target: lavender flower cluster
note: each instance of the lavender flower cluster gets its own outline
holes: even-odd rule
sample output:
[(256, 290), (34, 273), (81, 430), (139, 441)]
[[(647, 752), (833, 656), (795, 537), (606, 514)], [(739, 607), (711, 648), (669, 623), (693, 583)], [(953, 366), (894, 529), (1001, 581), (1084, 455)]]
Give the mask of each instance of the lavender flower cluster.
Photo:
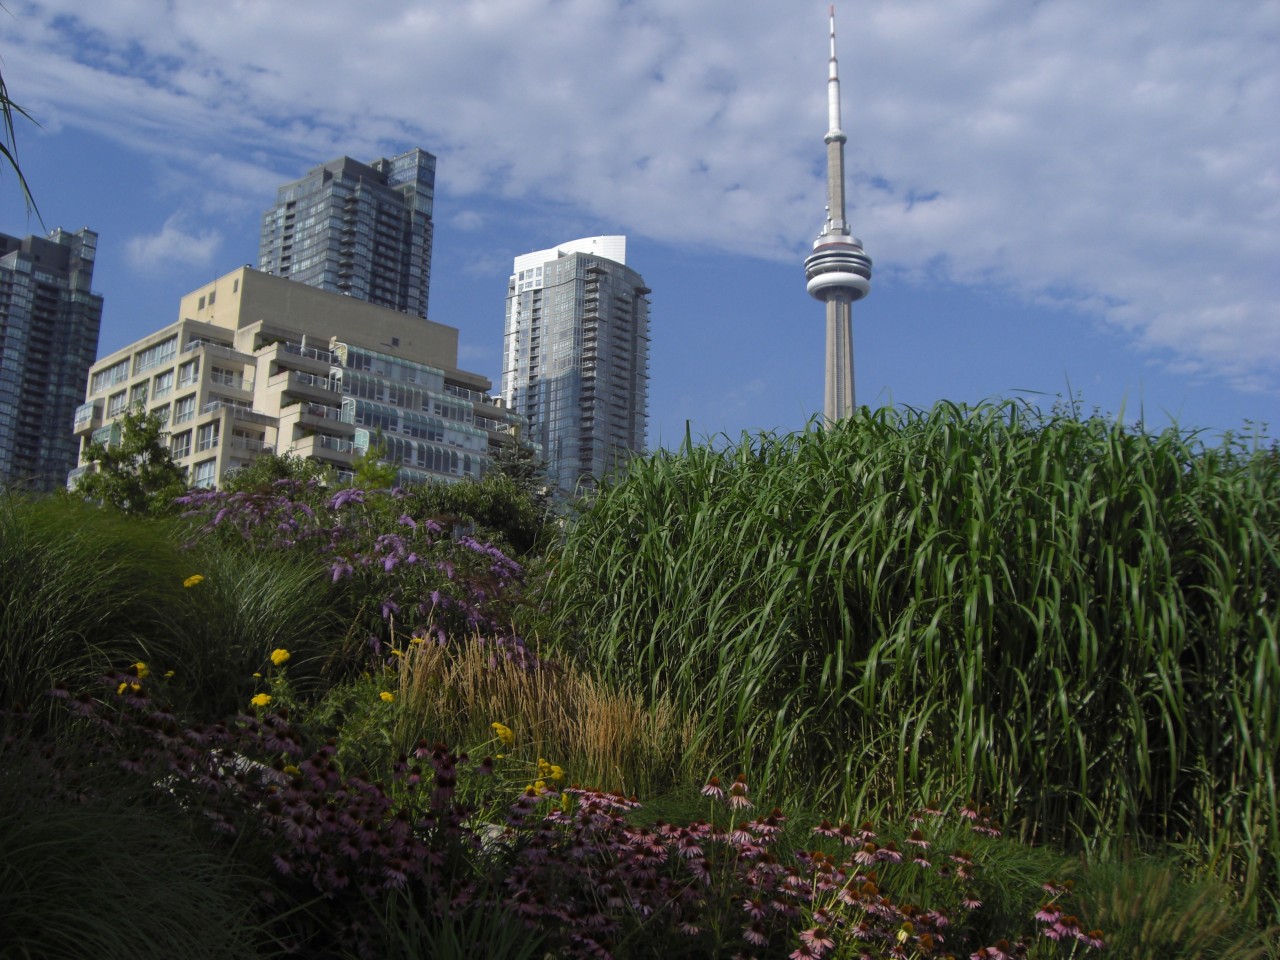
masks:
[(195, 523), (194, 545), (202, 538), (228, 535), (257, 550), (309, 550), (324, 562), (334, 585), (348, 585), (354, 598), (369, 599), (377, 618), (367, 624), (373, 655), (388, 658), (392, 650), (411, 642), (447, 643), (450, 639), (482, 637), (509, 657), (528, 664), (532, 656), (512, 627), (511, 608), (523, 584), (524, 568), (497, 548), (429, 518), (416, 518), (392, 508), (404, 496), (401, 490), (369, 495), (358, 489), (342, 489), (332, 496), (311, 482), (280, 480), (267, 492), (196, 491), (178, 499), (186, 518)]

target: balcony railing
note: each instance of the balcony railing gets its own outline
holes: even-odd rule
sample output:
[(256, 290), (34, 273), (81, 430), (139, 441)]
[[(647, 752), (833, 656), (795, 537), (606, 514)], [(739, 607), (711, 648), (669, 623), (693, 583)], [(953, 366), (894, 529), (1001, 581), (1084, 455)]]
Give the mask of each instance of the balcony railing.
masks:
[(316, 434), (314, 438), (316, 446), (321, 448), (343, 453), (350, 453), (354, 451), (354, 445), (352, 441), (347, 440), (325, 434)]
[(288, 353), (333, 364), (338, 362), (336, 357), (331, 351), (301, 346), (296, 343), (286, 341), (281, 343), (281, 348)]
[(235, 374), (229, 371), (224, 371), (215, 369), (210, 371), (209, 378), (211, 383), (220, 385), (240, 390), (251, 390), (252, 386), (244, 377)]
[(233, 436), (230, 440), (230, 448), (237, 450), (243, 450), (256, 453), (274, 453), (274, 446), (266, 443), (265, 441), (253, 438)]

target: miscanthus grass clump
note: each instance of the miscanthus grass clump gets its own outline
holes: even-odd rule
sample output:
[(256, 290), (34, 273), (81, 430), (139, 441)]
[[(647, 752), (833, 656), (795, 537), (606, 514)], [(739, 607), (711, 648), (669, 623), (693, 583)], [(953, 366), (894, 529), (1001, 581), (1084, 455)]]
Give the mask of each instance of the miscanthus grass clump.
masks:
[(882, 410), (786, 436), (767, 434), (639, 458), (572, 526), (550, 582), (549, 609), (582, 658), (611, 680), (640, 686), (699, 716), (703, 742), (750, 760), (753, 776), (809, 793), (905, 809), (923, 799), (988, 798), (1023, 837), (1103, 847), (1137, 838), (1170, 838), (1254, 899), (1262, 891), (1276, 909), (1280, 855), (1276, 785), (1280, 738), (1280, 458), (1275, 449), (1249, 450), (1230, 440), (1213, 446), (1173, 429), (1155, 435), (1104, 420), (1040, 414), (1017, 403), (970, 408), (944, 403), (929, 411)]

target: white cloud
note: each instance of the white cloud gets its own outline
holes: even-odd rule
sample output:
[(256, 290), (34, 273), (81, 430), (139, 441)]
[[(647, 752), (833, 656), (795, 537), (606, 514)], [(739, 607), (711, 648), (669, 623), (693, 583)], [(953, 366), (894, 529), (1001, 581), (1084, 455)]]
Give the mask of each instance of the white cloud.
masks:
[[(440, 156), (440, 189), (453, 196), (540, 197), (657, 240), (797, 260), (819, 226), (823, 201), (821, 136), (825, 129), (825, 4), (583, 0), (400, 0), (356, 17), (348, 0), (310, 0), (303, 15), (287, 0), (172, 0), (160, 13), (152, 0), (27, 0), (12, 5), (5, 75), (22, 76), (62, 122), (102, 130), (183, 168), (213, 199), (248, 187), (262, 191), (342, 152), (364, 157), (421, 144)], [(838, 26), (854, 222), (878, 268), (998, 286), (1030, 299), (1069, 301), (1104, 317), (1163, 362), (1251, 390), (1280, 387), (1280, 270), (1280, 60), (1280, 4), (1272, 0), (1134, 0), (862, 0), (840, 5)], [(173, 246), (137, 241), (139, 254), (211, 256), (216, 235), (187, 236), (171, 225)]]
[(181, 225), (182, 219), (181, 214), (174, 214), (164, 224), (158, 233), (133, 237), (126, 243), (126, 253), (129, 263), (134, 269), (144, 272), (156, 272), (175, 265), (204, 267), (212, 265), (222, 239), (215, 230), (186, 232)]
[(450, 223), (462, 231), (469, 232), (477, 231), (483, 227), (485, 222), (484, 218), (480, 213), (473, 210), (464, 210), (450, 218)]

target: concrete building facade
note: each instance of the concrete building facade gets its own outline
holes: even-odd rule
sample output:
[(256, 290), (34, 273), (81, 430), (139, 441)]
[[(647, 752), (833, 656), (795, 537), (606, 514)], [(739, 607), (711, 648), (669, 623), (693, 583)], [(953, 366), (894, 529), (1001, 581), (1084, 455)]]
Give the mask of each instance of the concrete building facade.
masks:
[(312, 169), (304, 177), (279, 188), (276, 204), (263, 215), (258, 267), (262, 271), (420, 317), (427, 318), (433, 235), (433, 209), (436, 157), (417, 148), (399, 156), (379, 159), (367, 165), (344, 156)]
[(87, 228), (71, 233), (55, 228), (47, 238), (30, 236), (21, 238), (0, 234), (0, 481), (40, 491), (57, 489), (76, 462), (79, 443), (70, 429), (73, 413), (84, 396), (87, 375), (97, 352), (104, 298), (91, 290), (98, 235)]
[[(183, 297), (178, 321), (94, 363), (83, 404), (75, 411), (74, 432), (82, 440), (119, 438), (119, 417), (134, 408), (158, 412), (167, 422), (171, 451), (193, 486), (216, 486), (228, 472), (246, 465), (264, 452), (292, 453), (328, 464), (341, 475), (351, 472), (354, 457), (380, 441), (402, 484), (432, 479), (478, 478), (491, 467), (494, 453), (519, 423), (511, 411), (489, 396), (490, 380), (457, 368), (458, 329), (242, 267)], [(69, 485), (92, 464), (81, 463), (68, 479)]]
[(649, 342), (649, 291), (639, 273), (626, 265), (625, 236), (604, 236), (577, 240), (515, 258), (506, 301), (502, 395), (510, 407), (528, 421), (528, 438), (542, 449), (552, 484), (566, 495), (594, 485), (646, 448)]

